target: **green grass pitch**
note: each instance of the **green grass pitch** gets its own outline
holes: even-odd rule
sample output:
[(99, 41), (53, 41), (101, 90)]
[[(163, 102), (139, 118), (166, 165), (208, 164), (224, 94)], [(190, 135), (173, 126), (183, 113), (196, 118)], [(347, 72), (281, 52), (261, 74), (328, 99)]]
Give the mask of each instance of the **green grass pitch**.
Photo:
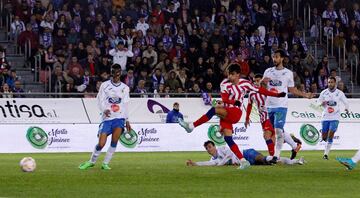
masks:
[[(18, 154), (0, 154), (0, 197), (255, 197), (292, 197), (360, 197), (360, 166), (352, 171), (348, 171), (335, 160), (335, 156), (352, 156), (356, 151), (332, 151), (329, 161), (322, 160), (322, 151), (302, 151), (299, 155), (304, 156), (308, 163), (304, 165), (288, 166), (284, 165), (268, 166), (253, 166), (246, 170), (238, 170), (235, 166), (221, 167), (186, 167), (184, 162), (188, 159), (198, 160), (209, 160), (208, 154), (204, 152), (171, 152), (149, 153), (116, 153), (111, 163), (112, 170), (104, 171), (100, 169), (100, 163), (90, 170), (82, 171), (77, 168), (79, 164), (90, 157), (90, 153)], [(26, 156), (34, 157), (38, 165), (36, 171), (32, 173), (23, 173), (19, 167), (19, 161)], [(283, 156), (288, 156), (290, 152), (283, 152)], [(102, 153), (99, 163), (104, 158)]]

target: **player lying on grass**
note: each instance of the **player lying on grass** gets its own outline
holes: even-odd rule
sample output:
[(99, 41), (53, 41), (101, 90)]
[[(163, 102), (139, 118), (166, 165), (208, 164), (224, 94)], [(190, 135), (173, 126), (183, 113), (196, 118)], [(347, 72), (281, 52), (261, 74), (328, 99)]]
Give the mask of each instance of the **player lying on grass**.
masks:
[(233, 124), (235, 124), (240, 120), (242, 113), (241, 107), (243, 103), (244, 97), (247, 92), (251, 91), (258, 92), (265, 95), (269, 96), (278, 97), (285, 97), (287, 93), (277, 93), (269, 91), (262, 87), (255, 87), (250, 81), (240, 78), (240, 74), (241, 72), (239, 64), (230, 64), (228, 67), (228, 77), (222, 81), (221, 86), (221, 97), (224, 104), (223, 106), (212, 107), (206, 114), (200, 117), (197, 121), (190, 123), (186, 122), (179, 118), (179, 123), (189, 134), (195, 128), (210, 120), (216, 114), (220, 119), (220, 130), (224, 137), (225, 141), (231, 150), (240, 160), (240, 169), (244, 169), (250, 166), (249, 162), (243, 157), (243, 155), (233, 140), (232, 136), (233, 132)]
[[(210, 161), (196, 162), (189, 160), (185, 163), (189, 166), (212, 166), (235, 165), (240, 165), (240, 160), (234, 154), (227, 146), (216, 147), (213, 141), (207, 141), (203, 144), (206, 150), (211, 156)], [(265, 156), (253, 149), (243, 149), (243, 155), (246, 160), (250, 162), (251, 165), (272, 165), (271, 161), (273, 157), (271, 156)], [(278, 163), (289, 165), (299, 164), (302, 165), (304, 164), (304, 158), (302, 157), (299, 159), (292, 159), (281, 157), (278, 161)]]
[(348, 170), (351, 170), (355, 168), (357, 163), (360, 161), (360, 150), (358, 150), (356, 154), (351, 158), (336, 158), (336, 160), (340, 162), (342, 164), (347, 167)]

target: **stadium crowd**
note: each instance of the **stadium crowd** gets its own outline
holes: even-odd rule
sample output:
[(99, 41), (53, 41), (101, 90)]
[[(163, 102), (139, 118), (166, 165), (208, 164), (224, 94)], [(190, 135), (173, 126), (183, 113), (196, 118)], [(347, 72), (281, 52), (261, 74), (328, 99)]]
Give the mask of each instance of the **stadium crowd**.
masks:
[[(102, 81), (110, 78), (110, 66), (115, 63), (119, 63), (123, 71), (123, 80), (130, 88), (132, 93), (168, 93), (167, 98), (173, 93), (211, 93), (218, 92), (224, 69), (232, 62), (236, 62), (240, 65), (243, 77), (251, 79), (255, 74), (264, 72), (267, 68), (272, 67), (272, 55), (275, 50), (282, 49), (289, 55), (284, 61), (287, 68), (293, 70), (296, 87), (305, 92), (318, 92), (327, 87), (327, 77), (337, 76), (337, 69), (330, 69), (328, 57), (324, 56), (318, 63), (302, 36), (303, 22), (299, 19), (293, 19), (281, 11), (287, 6), (286, 1), (252, 0), (166, 0), (128, 1), (123, 7), (120, 1), (98, 0), (17, 0), (6, 3), (6, 9), (14, 15), (14, 20), (11, 24), (10, 37), (23, 47), (28, 39), (31, 43), (32, 54), (28, 61), (34, 71), (34, 56), (41, 56), (40, 81), (45, 82), (51, 79), (52, 91), (89, 93), (97, 91)], [(355, 3), (349, 9), (345, 3), (329, 1), (312, 9), (310, 35), (314, 42), (319, 41), (319, 23), (323, 22), (323, 39), (329, 34), (334, 34), (334, 48), (340, 47), (346, 40), (348, 63), (359, 58), (360, 15), (359, 4)], [(24, 92), (21, 88), (21, 80), (17, 77), (16, 72), (6, 61), (4, 49), (0, 49), (1, 70), (0, 75), (1, 92)], [(349, 92), (341, 80), (338, 85), (345, 93)], [(51, 73), (46, 69), (51, 67)]]

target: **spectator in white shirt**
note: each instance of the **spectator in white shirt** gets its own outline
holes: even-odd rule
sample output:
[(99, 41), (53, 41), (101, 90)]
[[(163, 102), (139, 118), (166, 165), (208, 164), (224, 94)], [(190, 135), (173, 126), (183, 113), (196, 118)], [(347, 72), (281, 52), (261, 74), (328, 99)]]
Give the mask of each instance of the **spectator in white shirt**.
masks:
[(19, 16), (15, 16), (14, 20), (11, 24), (11, 38), (16, 40), (17, 36), (19, 36), (21, 32), (25, 31), (25, 27), (24, 22), (20, 20)]
[(123, 46), (125, 46), (125, 42), (122, 40), (120, 40), (115, 48), (109, 51), (109, 55), (113, 56), (113, 64), (118, 64), (121, 66), (121, 70), (124, 72), (126, 72), (127, 58), (128, 57), (133, 57), (134, 53)]
[(136, 26), (136, 30), (141, 30), (144, 36), (146, 36), (146, 32), (149, 28), (149, 26), (145, 21), (145, 16), (141, 15), (139, 20)]

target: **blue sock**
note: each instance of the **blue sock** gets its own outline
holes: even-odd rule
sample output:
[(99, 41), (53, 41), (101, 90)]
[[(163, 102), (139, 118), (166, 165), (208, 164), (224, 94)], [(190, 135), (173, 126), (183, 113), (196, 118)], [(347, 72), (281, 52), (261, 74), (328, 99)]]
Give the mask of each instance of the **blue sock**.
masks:
[(224, 136), (224, 139), (226, 143), (227, 143), (230, 148), (232, 147), (233, 144), (234, 146), (235, 142), (233, 140), (232, 136)]
[(268, 139), (270, 140), (266, 140), (266, 143), (267, 145), (273, 143), (272, 139)]
[(215, 112), (215, 108), (213, 107), (211, 108), (210, 109), (206, 114), (205, 114), (209, 120), (216, 114)]
[(331, 144), (333, 143), (333, 138), (328, 138), (327, 142)]
[(102, 147), (101, 147), (97, 144), (95, 148), (97, 151), (101, 151), (102, 149)]

